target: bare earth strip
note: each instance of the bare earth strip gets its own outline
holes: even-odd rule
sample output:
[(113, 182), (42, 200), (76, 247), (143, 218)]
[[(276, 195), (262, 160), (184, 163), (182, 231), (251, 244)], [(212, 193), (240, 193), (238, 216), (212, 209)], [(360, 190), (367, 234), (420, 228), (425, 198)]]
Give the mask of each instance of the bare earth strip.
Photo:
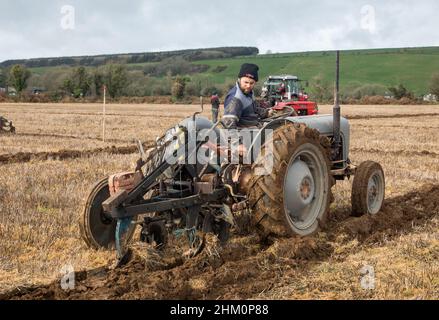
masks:
[[(9, 155), (0, 155), (0, 164), (21, 163), (33, 161), (60, 160), (73, 159), (99, 154), (107, 154), (111, 155), (122, 154), (132, 154), (139, 150), (136, 146), (120, 147), (116, 147), (111, 147), (101, 148), (90, 150), (62, 150), (58, 152), (20, 153), (13, 154)], [(149, 145), (144, 145), (144, 149), (148, 149), (154, 146), (153, 144), (147, 144)]]

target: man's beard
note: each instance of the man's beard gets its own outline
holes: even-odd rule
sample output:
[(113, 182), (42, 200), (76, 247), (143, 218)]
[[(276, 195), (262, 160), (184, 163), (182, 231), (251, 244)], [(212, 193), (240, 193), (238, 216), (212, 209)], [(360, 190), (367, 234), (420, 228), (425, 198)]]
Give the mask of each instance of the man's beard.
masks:
[(250, 89), (244, 89), (240, 86), (241, 91), (245, 94), (247, 94), (247, 95), (251, 93), (253, 91)]

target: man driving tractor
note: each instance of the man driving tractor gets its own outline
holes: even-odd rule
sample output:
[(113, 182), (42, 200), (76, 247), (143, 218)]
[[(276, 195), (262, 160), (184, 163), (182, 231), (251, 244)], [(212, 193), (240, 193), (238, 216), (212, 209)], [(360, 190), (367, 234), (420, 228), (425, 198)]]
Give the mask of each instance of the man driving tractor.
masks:
[(230, 90), (226, 97), (224, 105), (225, 109), (224, 114), (222, 118), (222, 122), (225, 128), (230, 129), (245, 128), (258, 126), (260, 124), (260, 120), (271, 116), (273, 112), (271, 109), (261, 108), (255, 100), (253, 90), (258, 80), (258, 72), (259, 68), (257, 65), (245, 63), (241, 67), (236, 85)]
[(286, 88), (284, 83), (282, 82), (279, 87), (277, 91), (281, 98), (282, 101), (285, 96), (286, 92)]

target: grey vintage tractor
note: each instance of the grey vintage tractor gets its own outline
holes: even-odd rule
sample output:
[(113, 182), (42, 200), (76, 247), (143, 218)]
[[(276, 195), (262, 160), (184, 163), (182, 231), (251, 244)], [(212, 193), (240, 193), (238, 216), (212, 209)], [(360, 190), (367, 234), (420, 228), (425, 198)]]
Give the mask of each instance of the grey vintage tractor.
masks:
[[(260, 128), (252, 128), (250, 140), (245, 143), (240, 135), (242, 130), (222, 136), (219, 122), (215, 124), (197, 113), (169, 130), (157, 141), (156, 146), (145, 153), (139, 143), (142, 156), (135, 171), (113, 175), (97, 183), (88, 197), (80, 222), (83, 239), (91, 248), (116, 248), (119, 261), (123, 261), (127, 255), (129, 242), (135, 232), (135, 227), (141, 225), (139, 240), (161, 247), (166, 245), (169, 234), (186, 234), (190, 257), (203, 250), (204, 236), (208, 233), (214, 233), (222, 243), (227, 241), (237, 213), (243, 210), (250, 212), (251, 225), (262, 237), (279, 236), (308, 236), (315, 233), (325, 224), (332, 199), (331, 189), (335, 182), (354, 176), (352, 191), (352, 215), (377, 214), (383, 204), (385, 189), (385, 178), (380, 164), (372, 161), (366, 161), (357, 166), (352, 164), (349, 157), (350, 127), (347, 119), (341, 117), (338, 101), (339, 56), (337, 52), (337, 92), (333, 115), (293, 116), (294, 111), (282, 113), (262, 121)], [(214, 161), (200, 161), (200, 154), (204, 160), (209, 159)]]
[(0, 134), (3, 133), (15, 133), (15, 128), (13, 125), (12, 121), (7, 120), (7, 119), (2, 116), (0, 116)]

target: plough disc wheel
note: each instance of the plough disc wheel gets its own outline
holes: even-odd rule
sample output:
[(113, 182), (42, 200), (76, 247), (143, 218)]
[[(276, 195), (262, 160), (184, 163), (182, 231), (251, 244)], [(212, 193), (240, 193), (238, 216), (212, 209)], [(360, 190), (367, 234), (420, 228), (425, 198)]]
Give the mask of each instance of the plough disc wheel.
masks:
[[(115, 242), (117, 221), (106, 214), (105, 213), (102, 207), (103, 202), (110, 197), (110, 194), (108, 184), (108, 178), (105, 178), (97, 183), (93, 188), (88, 197), (79, 222), (80, 225), (81, 235), (83, 239), (89, 247), (97, 250), (100, 249), (115, 249)], [(127, 233), (126, 238), (127, 240), (131, 239), (135, 229), (135, 225), (132, 226)]]

